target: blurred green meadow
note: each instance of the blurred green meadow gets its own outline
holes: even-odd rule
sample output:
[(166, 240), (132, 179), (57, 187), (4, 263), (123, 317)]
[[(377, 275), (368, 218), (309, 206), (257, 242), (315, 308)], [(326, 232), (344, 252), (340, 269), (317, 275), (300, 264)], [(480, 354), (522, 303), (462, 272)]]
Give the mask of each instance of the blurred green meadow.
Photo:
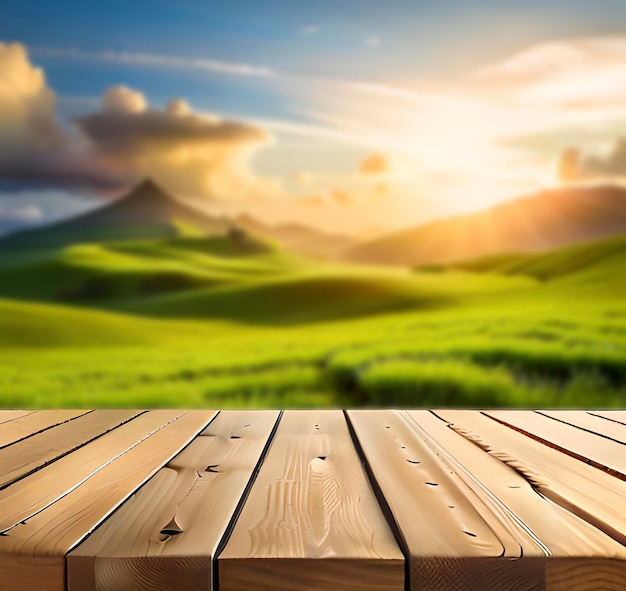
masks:
[(239, 234), (209, 238), (182, 234), (169, 238), (87, 243), (51, 248), (11, 249), (0, 254), (0, 407), (163, 407), (256, 408), (396, 406), (409, 407), (624, 407), (626, 399), (626, 238), (620, 237), (535, 255), (502, 255), (455, 265), (408, 269), (356, 266), (321, 261), (285, 250), (273, 242)]

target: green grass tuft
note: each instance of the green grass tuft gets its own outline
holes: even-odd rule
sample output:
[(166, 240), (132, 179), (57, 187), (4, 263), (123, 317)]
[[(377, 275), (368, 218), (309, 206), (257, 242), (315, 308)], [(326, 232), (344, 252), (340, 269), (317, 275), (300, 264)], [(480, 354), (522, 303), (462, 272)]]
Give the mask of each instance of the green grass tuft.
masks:
[(484, 407), (505, 406), (518, 404), (515, 382), (510, 374), (502, 368), (486, 368), (466, 362), (445, 359), (436, 361), (425, 361), (393, 360), (375, 364), (366, 368), (358, 376), (356, 387), (367, 403), (371, 403), (378, 406), (425, 407)]

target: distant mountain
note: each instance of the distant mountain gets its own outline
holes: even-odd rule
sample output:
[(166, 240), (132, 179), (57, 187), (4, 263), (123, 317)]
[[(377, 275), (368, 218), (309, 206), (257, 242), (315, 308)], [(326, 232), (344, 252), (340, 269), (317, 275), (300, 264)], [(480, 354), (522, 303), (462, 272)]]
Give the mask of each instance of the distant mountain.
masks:
[(267, 225), (247, 215), (243, 215), (234, 220), (227, 217), (216, 217), (180, 201), (166, 192), (152, 181), (146, 180), (125, 196), (107, 205), (72, 218), (48, 225), (20, 230), (0, 238), (0, 249), (25, 249), (47, 247), (59, 247), (77, 243), (125, 241), (144, 239), (170, 238), (185, 235), (209, 236), (226, 234), (235, 227), (252, 235), (277, 241), (287, 248), (303, 253), (326, 258), (332, 257), (356, 244), (355, 239), (342, 235), (328, 234), (299, 224)]
[(256, 219), (246, 215), (240, 215), (235, 222), (238, 227), (252, 234), (277, 241), (287, 248), (302, 253), (325, 258), (331, 258), (336, 256), (341, 252), (356, 245), (357, 240), (351, 236), (326, 233), (304, 225), (294, 223), (278, 225), (266, 225)]
[(412, 266), (446, 263), (481, 257), (497, 253), (526, 252), (537, 252), (626, 233), (626, 189), (607, 186), (550, 190), (528, 197), (504, 203), (484, 211), (437, 221), (360, 244), (342, 253), (342, 258), (354, 262), (389, 265)]
[(42, 227), (20, 231), (0, 239), (0, 248), (35, 248), (51, 246), (62, 246), (82, 242), (103, 242), (163, 238), (185, 235), (215, 235), (227, 233), (232, 224), (227, 218), (215, 218), (177, 200), (151, 181), (146, 180), (132, 190), (129, 194), (110, 204), (73, 218)]

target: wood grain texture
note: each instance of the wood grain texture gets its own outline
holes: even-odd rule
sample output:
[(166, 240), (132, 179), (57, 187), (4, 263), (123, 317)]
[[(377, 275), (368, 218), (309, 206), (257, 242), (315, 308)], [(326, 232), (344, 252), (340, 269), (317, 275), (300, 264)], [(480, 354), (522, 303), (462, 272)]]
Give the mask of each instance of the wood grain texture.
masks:
[(498, 410), (496, 411), (484, 411), (486, 415), (504, 423), (543, 443), (593, 466), (626, 481), (626, 453), (623, 445), (614, 441), (550, 418), (535, 412), (511, 410)]
[(555, 420), (563, 422), (578, 428), (612, 440), (620, 444), (626, 445), (626, 425), (597, 416), (584, 411), (554, 411), (547, 410), (543, 411), (537, 411), (538, 413), (551, 418)]
[[(540, 557), (546, 556), (532, 538), (517, 526), (511, 531), (512, 518), (498, 500), (481, 489), (480, 484), (462, 471), (453, 457), (426, 433), (418, 430), (409, 416), (397, 411), (350, 411), (348, 415), (371, 471), (400, 531), (410, 558), (410, 589), (449, 590), (481, 589), (496, 590), (504, 589), (535, 590), (543, 589), (545, 575)], [(521, 563), (521, 547), (528, 551), (530, 557)]]
[[(216, 414), (211, 411), (163, 411), (155, 410), (145, 414), (35, 473), (15, 483), (0, 493), (0, 515), (5, 526), (5, 534), (0, 537), (0, 591), (17, 589), (44, 591), (65, 591), (65, 555), (117, 508), (122, 502), (193, 439)], [(105, 448), (118, 445), (113, 453)], [(81, 461), (73, 462), (79, 454)], [(12, 524), (7, 531), (6, 524)]]
[[(429, 411), (407, 411), (418, 427), (423, 430), (456, 460), (455, 470), (468, 472), (485, 488), (485, 494), (495, 495), (500, 503), (493, 508), (503, 511), (501, 519), (518, 538), (523, 549), (523, 556), (536, 555), (536, 547), (545, 548), (543, 554), (551, 560), (556, 557), (615, 556), (620, 555), (626, 558), (626, 553), (621, 544), (580, 518), (554, 503), (548, 501), (536, 491), (531, 482), (505, 462), (489, 454), (455, 431)], [(535, 549), (526, 542), (523, 532), (527, 532), (531, 540), (537, 540)]]
[(617, 471), (623, 458), (626, 411), (349, 411), (346, 416), (340, 411), (290, 411), (281, 415), (276, 411), (107, 411), (0, 411), (0, 433), (12, 426), (0, 451), (0, 591), (214, 591), (217, 580), (222, 591), (398, 591), (406, 589), (464, 591), (624, 591), (626, 585), (626, 483)]
[(184, 411), (172, 411), (166, 410), (150, 412), (123, 426), (117, 432), (107, 434), (80, 449), (35, 473), (16, 482), (0, 492), (0, 532), (5, 532), (40, 512), (60, 499), (91, 478), (111, 462), (160, 429), (166, 424), (182, 415)]
[[(540, 494), (566, 509), (618, 541), (621, 545), (626, 546), (626, 514), (623, 509), (626, 496), (626, 483), (610, 475), (532, 439), (476, 411), (462, 411), (445, 409), (433, 411), (450, 424), (452, 428), (485, 451), (508, 465), (529, 481)], [(624, 555), (622, 551), (606, 558), (623, 559)]]
[(546, 587), (551, 591), (623, 591), (626, 587), (626, 562), (617, 560), (604, 559), (605, 558), (581, 558), (575, 561), (556, 558), (549, 562), (546, 579)]
[(278, 411), (222, 411), (206, 429), (152, 478), (67, 557), (69, 591), (141, 591), (148, 589), (159, 591), (212, 590), (212, 559), (240, 499), (254, 471), (279, 416)]
[(0, 425), (4, 423), (8, 422), (35, 412), (37, 412), (33, 410), (0, 410)]
[(356, 566), (354, 558), (322, 557), (324, 558), (261, 558), (247, 559), (244, 564), (238, 566), (237, 561), (230, 559), (220, 562), (220, 590), (239, 589), (249, 591), (279, 591), (283, 590), (296, 591), (304, 590), (311, 591), (385, 591), (389, 589), (403, 590), (403, 566), (395, 567), (387, 560), (360, 558)]
[(78, 448), (92, 440), (115, 428), (139, 415), (143, 411), (125, 410), (97, 410), (29, 437), (0, 450), (0, 489)]
[(324, 591), (368, 589), (383, 591), (404, 590), (404, 559), (368, 482), (350, 436), (343, 414), (339, 411), (287, 411), (282, 418), (273, 442), (230, 537), (218, 560), (221, 591), (261, 590)]
[(0, 425), (0, 448), (10, 445), (24, 438), (31, 436), (44, 430), (81, 416), (92, 411), (86, 410), (41, 410), (43, 411), (29, 412), (22, 416), (6, 422)]

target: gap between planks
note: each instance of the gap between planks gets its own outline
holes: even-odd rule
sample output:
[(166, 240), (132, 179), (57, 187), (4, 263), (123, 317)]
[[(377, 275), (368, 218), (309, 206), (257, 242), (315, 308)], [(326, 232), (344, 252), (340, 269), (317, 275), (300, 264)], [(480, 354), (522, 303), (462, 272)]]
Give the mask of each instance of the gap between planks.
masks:
[(271, 446), (227, 542), (218, 557), (220, 591), (246, 591), (252, 587), (259, 591), (324, 591), (332, 589), (353, 590), (404, 591), (404, 559), (368, 481), (356, 451), (343, 412), (338, 411), (285, 411)]
[(209, 590), (216, 587), (214, 580), (214, 555), (246, 495), (273, 437), (280, 415), (279, 411), (222, 411), (188, 446), (163, 467), (122, 505), (85, 540), (67, 556), (68, 582), (69, 591), (95, 591), (102, 588), (111, 591), (142, 591), (147, 588), (162, 591), (176, 591), (180, 589)]
[(44, 410), (25, 414), (9, 421), (5, 422), (0, 430), (0, 450), (27, 438), (35, 436), (42, 432), (69, 421), (94, 411), (90, 410)]
[[(401, 578), (410, 589), (453, 590), (464, 589), (498, 590), (506, 588), (521, 590), (622, 591), (626, 574), (625, 549), (618, 541), (620, 524), (609, 527), (611, 494), (624, 499), (624, 482), (534, 437), (492, 417), (472, 411), (345, 411), (342, 422), (356, 462), (365, 464), (366, 483), (374, 489), (375, 506), (409, 559), (400, 558), (402, 575), (387, 586), (381, 582), (380, 560), (360, 556), (358, 573), (347, 581), (357, 589), (394, 589)], [(249, 458), (229, 506), (205, 511), (203, 524), (202, 506), (211, 502), (204, 485), (223, 481), (237, 470), (219, 470), (237, 459), (233, 451), (245, 442), (236, 429), (219, 426), (218, 417), (241, 411), (223, 411), (164, 464), (136, 484), (126, 483), (126, 501), (99, 475), (103, 488), (85, 487), (99, 494), (107, 490), (118, 495), (91, 533), (66, 556), (69, 591), (100, 591), (178, 590), (182, 588), (215, 589), (220, 565), (225, 565), (222, 591), (249, 589), (249, 575), (233, 572), (236, 559), (257, 576), (257, 589), (333, 589), (354, 570), (352, 559), (313, 555), (298, 558), (288, 548), (283, 556), (252, 556), (235, 543), (235, 557), (229, 544), (239, 528), (257, 530), (264, 520), (249, 521), (249, 508), (285, 478), (268, 479), (263, 470), (271, 463), (286, 470), (289, 462), (277, 444), (282, 414), (275, 421), (268, 437), (256, 442), (257, 460)], [(406, 503), (413, 504), (413, 519), (425, 520), (424, 534), (449, 530), (439, 506), (443, 497), (434, 492), (446, 492), (471, 505), (463, 508), (462, 522), (469, 527), (453, 543), (472, 548), (472, 534), (487, 541), (476, 554), (461, 551), (449, 555), (442, 549), (431, 555), (411, 539), (412, 520), (403, 517)], [(57, 591), (61, 543), (47, 558), (40, 553), (20, 582), (0, 555), (0, 565), (11, 586), (0, 578), (0, 591), (16, 588)], [(49, 525), (42, 516), (54, 520), (54, 506), (70, 522), (56, 522), (85, 531), (85, 522), (71, 526), (72, 512), (89, 500), (69, 491), (77, 506), (60, 497), (26, 520), (36, 538)], [(542, 425), (562, 423), (566, 433), (582, 432), (586, 437), (600, 435), (572, 423), (590, 424), (584, 417), (571, 414), (568, 422), (536, 413)], [(303, 484), (313, 464), (314, 477), (333, 454), (321, 452), (308, 461), (295, 462), (302, 468), (288, 481)], [(145, 532), (144, 542), (158, 550), (131, 554), (123, 544), (132, 541), (133, 532)], [(412, 483), (404, 500), (397, 500), (404, 484), (380, 478), (395, 466)], [(387, 462), (372, 461), (377, 451), (363, 434), (372, 431), (380, 441), (388, 441)], [(214, 524), (214, 513), (223, 516), (210, 544), (196, 536)], [(37, 432), (29, 445), (52, 438), (53, 427)], [(165, 487), (172, 495), (157, 502), (149, 497)], [(561, 483), (557, 475), (561, 465), (575, 475)], [(499, 543), (502, 556), (490, 552), (489, 533)], [(224, 440), (216, 448), (198, 440), (211, 437)], [(311, 437), (307, 430), (295, 429), (294, 439)], [(422, 471), (429, 479), (420, 484), (411, 474)], [(318, 411), (289, 411), (286, 416), (311, 415)], [(30, 578), (36, 566), (43, 566), (42, 577)], [(195, 471), (206, 461), (206, 476), (199, 477)], [(592, 498), (596, 490), (602, 489), (607, 499)], [(216, 449), (231, 450), (220, 461)], [(461, 427), (466, 420), (475, 427), (473, 432)], [(302, 515), (311, 509), (296, 507)], [(141, 506), (153, 509), (142, 515)], [(145, 460), (135, 449), (132, 456)], [(415, 514), (417, 505), (426, 515)], [(154, 536), (165, 538), (155, 545)], [(25, 534), (20, 524), (14, 531)], [(290, 497), (298, 505), (299, 495)]]
[(97, 410), (38, 433), (31, 437), (25, 438), (7, 447), (0, 450), (0, 491), (6, 488), (15, 482), (57, 461), (111, 431), (132, 420), (147, 411), (109, 410)]
[(597, 469), (608, 473), (622, 481), (626, 481), (626, 454), (622, 444), (611, 439), (600, 436), (588, 430), (583, 430), (562, 421), (556, 421), (550, 417), (534, 412), (511, 410), (497, 410), (495, 411), (481, 411), (484, 415), (543, 444), (580, 461), (590, 465)]
[[(0, 590), (9, 591), (18, 587), (40, 591), (64, 591), (66, 586), (65, 575), (65, 555), (92, 531), (165, 463), (190, 443), (215, 415), (215, 411), (163, 411), (155, 410), (145, 414), (47, 467), (21, 480), (0, 493), (1, 515), (7, 535), (0, 537)], [(71, 458), (78, 455), (84, 457), (83, 475), (76, 480)], [(60, 465), (64, 467), (65, 481), (58, 482)], [(114, 444), (121, 446), (116, 450), (109, 450), (115, 432)], [(40, 485), (45, 481), (52, 490), (45, 492)], [(94, 449), (101, 449), (99, 457), (94, 457)], [(126, 442), (118, 436), (122, 432), (126, 433)]]

